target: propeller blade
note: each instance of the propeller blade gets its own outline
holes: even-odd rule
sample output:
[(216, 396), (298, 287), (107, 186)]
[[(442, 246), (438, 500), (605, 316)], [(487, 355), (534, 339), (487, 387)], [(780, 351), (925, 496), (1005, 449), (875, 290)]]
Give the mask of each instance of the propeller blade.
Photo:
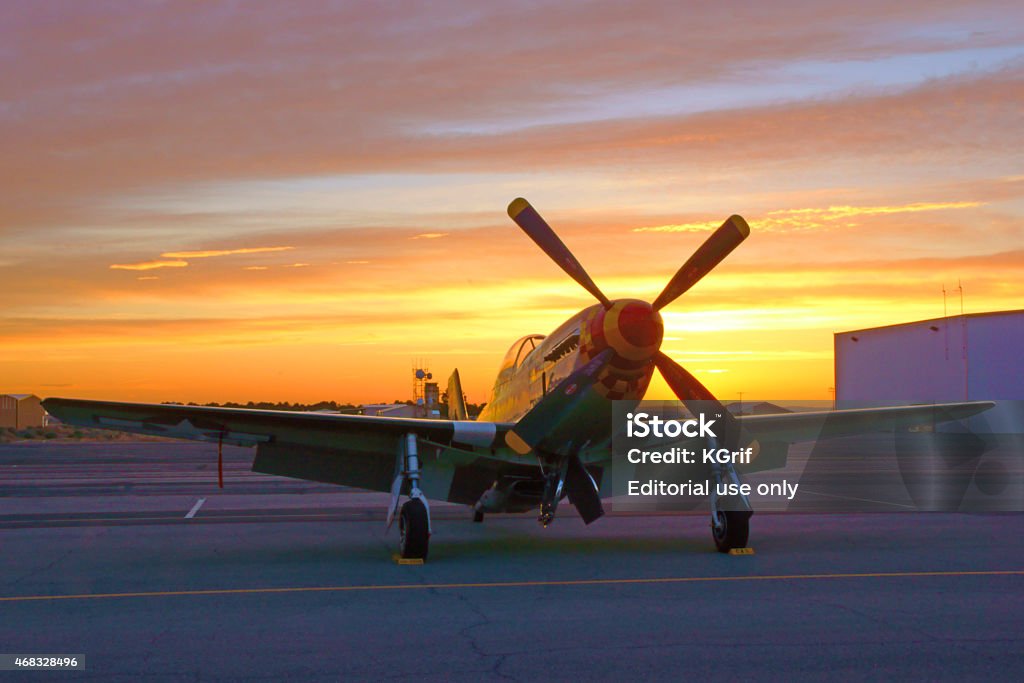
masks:
[(725, 428), (721, 433), (715, 432), (726, 447), (732, 447), (737, 443), (740, 431), (739, 421), (705, 386), (690, 373), (664, 353), (659, 352), (655, 358), (656, 365), (668, 385), (691, 413), (717, 413)]
[(605, 514), (601, 501), (598, 486), (577, 455), (573, 454), (569, 458), (565, 481), (565, 487), (570, 503), (576, 507), (584, 523), (588, 525)]
[(600, 301), (605, 308), (611, 308), (611, 303), (593, 281), (578, 261), (553, 230), (532, 206), (524, 198), (518, 198), (509, 203), (508, 210), (509, 217), (568, 275)]
[(750, 227), (740, 215), (733, 215), (728, 218), (697, 250), (676, 273), (651, 306), (656, 310), (660, 310), (680, 296), (699, 281), (716, 266), (750, 234)]

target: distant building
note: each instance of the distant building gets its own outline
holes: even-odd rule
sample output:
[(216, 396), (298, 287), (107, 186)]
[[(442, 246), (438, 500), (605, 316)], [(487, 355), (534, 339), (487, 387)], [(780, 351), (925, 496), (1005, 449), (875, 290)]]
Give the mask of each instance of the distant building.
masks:
[(369, 404), (361, 406), (362, 414), (368, 416), (440, 419), (440, 413), (438, 407), (438, 392), (436, 383), (427, 383), (426, 403), (413, 405), (403, 403), (383, 404)]
[(733, 402), (726, 405), (727, 410), (734, 415), (755, 415), (772, 414), (789, 413), (794, 411), (772, 403), (765, 402), (749, 403)]
[(397, 404), (369, 404), (363, 406), (363, 414), (369, 416), (398, 417), (422, 417), (422, 409), (417, 406), (399, 403)]
[(33, 394), (0, 394), (0, 428), (10, 428), (21, 429), (33, 427), (40, 427), (44, 426), (45, 412), (41, 405), (41, 399)]
[(439, 385), (435, 382), (426, 382), (424, 385), (424, 403), (418, 416), (427, 418), (440, 419), (440, 414), (439, 410), (440, 396)]

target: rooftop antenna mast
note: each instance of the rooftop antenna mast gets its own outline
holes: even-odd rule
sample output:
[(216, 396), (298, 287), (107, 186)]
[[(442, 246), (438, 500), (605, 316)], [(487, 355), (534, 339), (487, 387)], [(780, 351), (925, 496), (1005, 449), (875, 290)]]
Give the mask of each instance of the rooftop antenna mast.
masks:
[(424, 358), (413, 362), (412, 375), (413, 373), (413, 402), (422, 416), (426, 416), (429, 410), (426, 394), (426, 385), (429, 380), (432, 380), (432, 374), (427, 367)]
[(943, 323), (944, 337), (945, 359), (947, 362), (949, 359), (949, 348), (948, 325), (947, 298), (947, 291), (943, 283), (942, 287), (943, 303)]
[(964, 370), (963, 369), (964, 379), (964, 401), (969, 400), (969, 371), (968, 348), (968, 327), (966, 317), (964, 311), (964, 294), (962, 284), (960, 279), (958, 279), (958, 288), (960, 295), (960, 308), (962, 347), (962, 355)]

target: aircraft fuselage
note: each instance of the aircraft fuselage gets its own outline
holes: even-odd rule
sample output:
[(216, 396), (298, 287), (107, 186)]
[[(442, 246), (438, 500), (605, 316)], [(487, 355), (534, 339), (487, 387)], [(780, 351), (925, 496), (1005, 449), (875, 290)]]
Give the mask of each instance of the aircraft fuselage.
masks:
[(560, 386), (568, 376), (608, 349), (612, 351), (612, 359), (593, 385), (583, 390), (590, 394), (578, 403), (584, 419), (571, 421), (577, 431), (583, 430), (587, 433), (576, 437), (594, 447), (610, 439), (612, 401), (617, 400), (640, 401), (646, 391), (655, 367), (653, 359), (662, 339), (661, 317), (645, 302), (629, 299), (612, 301), (609, 309), (599, 304), (584, 309), (566, 321), (548, 335), (528, 335), (514, 342), (504, 358), (488, 402), (478, 418), (483, 421), (517, 422), (547, 394), (554, 391), (573, 391), (572, 387)]

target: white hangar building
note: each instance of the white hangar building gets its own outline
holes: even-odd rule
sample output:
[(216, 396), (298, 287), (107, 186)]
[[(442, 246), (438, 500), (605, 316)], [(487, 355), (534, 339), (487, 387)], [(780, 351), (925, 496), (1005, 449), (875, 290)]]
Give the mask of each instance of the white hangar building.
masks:
[(987, 429), (972, 422), (972, 428), (993, 432), (1020, 433), (1024, 428), (1024, 309), (964, 315), (838, 333), (834, 334), (836, 398), (838, 407), (849, 408), (896, 404), (988, 400), (1000, 402), (997, 407), (984, 414)]
[(836, 407), (850, 408), (915, 403), (935, 403), (965, 401), (995, 401), (997, 406), (965, 421), (934, 426), (934, 435), (896, 435), (897, 460), (905, 486), (919, 509), (1024, 511), (1024, 340), (1024, 309), (956, 316), (834, 334)]

